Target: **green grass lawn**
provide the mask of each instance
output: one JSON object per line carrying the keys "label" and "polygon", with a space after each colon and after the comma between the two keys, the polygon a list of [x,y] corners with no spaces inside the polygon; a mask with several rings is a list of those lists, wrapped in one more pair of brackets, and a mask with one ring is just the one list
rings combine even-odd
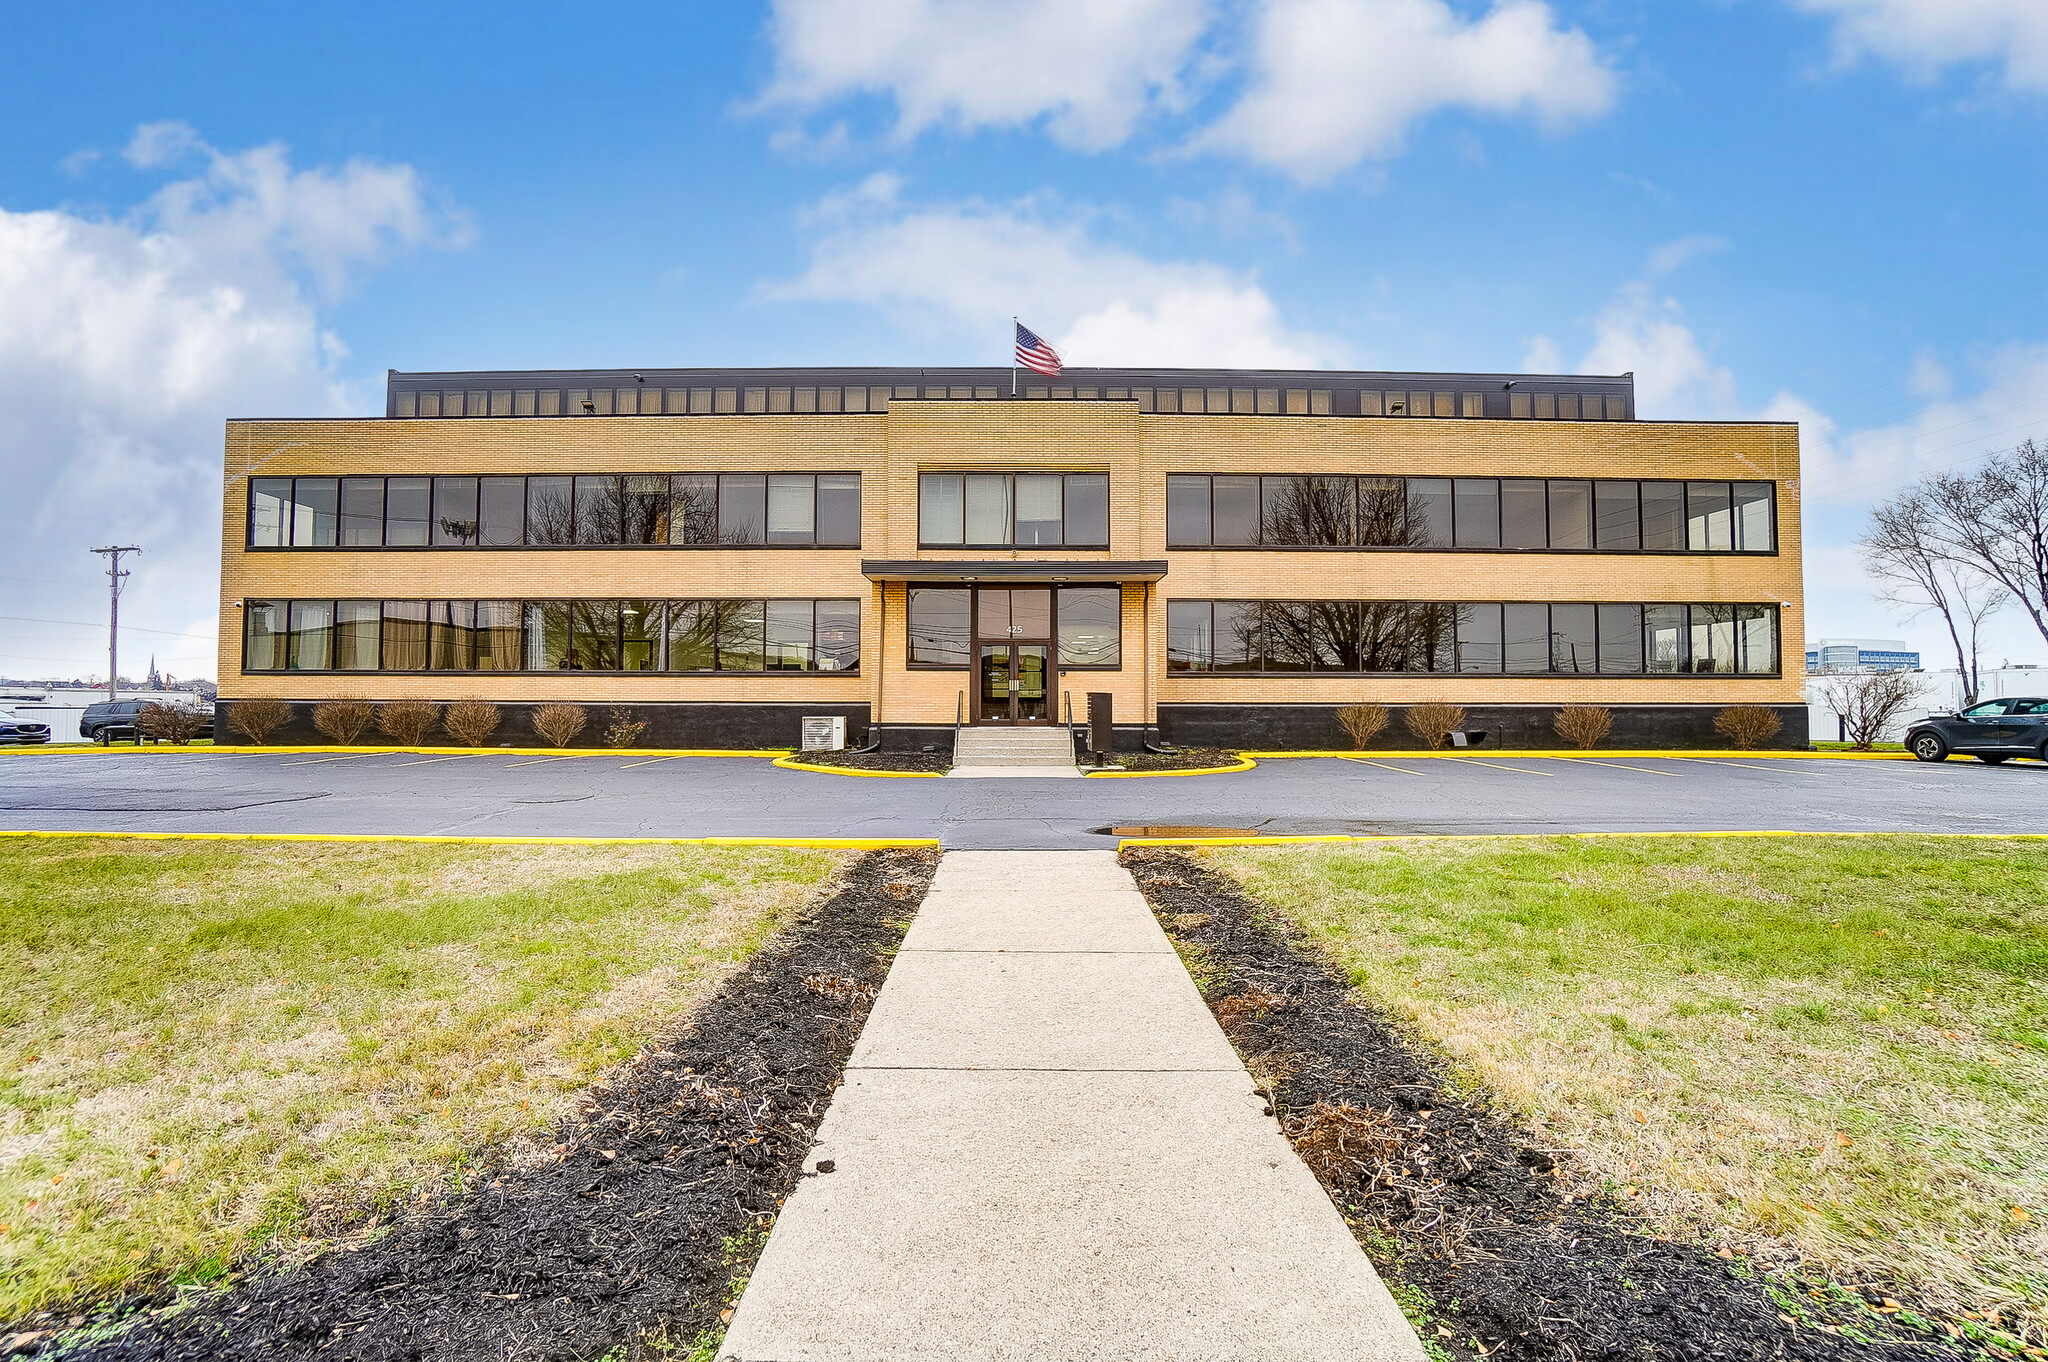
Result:
{"label": "green grass lawn", "polygon": [[1330,952],[1369,1000],[1391,1011],[1554,1142],[1581,1151],[1581,1167],[1673,1231],[1732,1246],[1785,1240],[1831,1272],[1903,1281],[1930,1302],[1971,1319],[1991,1313],[2039,1340],[2048,1314],[2048,843],[1903,837],[1679,837],[1422,842],[1306,849],[1215,849],[1202,855]]}
{"label": "green grass lawn", "polygon": [[848,853],[766,849],[206,843],[0,840],[0,942],[11,982],[0,996],[0,1320],[165,1281],[210,1279],[250,1253],[283,1253],[348,1232],[444,1182],[485,1144],[519,1158],[575,1091],[638,1048],[706,994],[846,863]]}

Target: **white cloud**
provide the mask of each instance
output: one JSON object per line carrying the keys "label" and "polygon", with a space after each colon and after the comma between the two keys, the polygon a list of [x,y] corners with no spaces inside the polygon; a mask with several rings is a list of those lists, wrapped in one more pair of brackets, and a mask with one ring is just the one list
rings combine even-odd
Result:
{"label": "white cloud", "polygon": [[1914,80],[1933,80],[1949,67],[1960,65],[1996,66],[2006,87],[2023,92],[2048,92],[2048,5],[2039,0],[1793,0],[1798,9],[1832,18],[1837,59],[1847,63],[1868,57],[1894,63]]}
{"label": "white cloud", "polygon": [[1529,115],[1554,129],[1604,113],[1613,104],[1617,81],[1586,34],[1558,26],[1548,5],[1535,0],[1500,0],[1484,17],[1466,21],[1443,0],[1266,0],[1252,23],[1250,85],[1240,102],[1195,141],[1196,148],[1236,152],[1307,182],[1323,181],[1364,159],[1392,156],[1414,123],[1444,108],[1462,108],[1499,115]]}
{"label": "white cloud", "polygon": [[[231,415],[340,415],[360,405],[338,374],[344,347],[322,324],[320,301],[396,252],[465,240],[464,222],[436,208],[411,168],[367,163],[295,171],[280,146],[223,154],[175,124],[138,132],[129,155],[139,166],[203,156],[203,170],[170,184],[122,218],[101,218],[54,210],[0,213],[0,465],[16,513],[0,533],[0,567],[13,599],[35,603],[7,613],[89,623],[105,615],[104,581],[88,548],[111,541],[143,544],[124,609],[124,671],[139,674],[153,645],[172,672],[212,674],[223,420]],[[0,634],[0,669],[14,675],[73,675],[104,668],[104,630],[10,622]]]}
{"label": "white cloud", "polygon": [[1104,243],[1091,235],[1083,215],[1030,199],[1004,206],[975,202],[922,206],[905,203],[895,178],[876,175],[854,190],[828,197],[807,218],[816,235],[808,267],[798,278],[764,288],[764,296],[781,301],[842,302],[874,307],[923,333],[998,365],[1007,362],[1011,314],[1047,337],[1072,366],[1314,367],[1332,362],[1332,343],[1289,328],[1257,279],[1204,262],[1158,262]]}
{"label": "white cloud", "polygon": [[1695,259],[1725,251],[1731,244],[1726,238],[1714,235],[1696,234],[1679,238],[1654,248],[1649,254],[1645,268],[1646,278],[1657,279],[1672,274]]}
{"label": "white cloud", "polygon": [[911,137],[929,128],[1020,127],[1042,122],[1055,141],[1078,150],[1102,150],[1122,143],[1150,108],[1180,104],[1190,52],[1209,24],[1212,6],[1202,0],[1044,0],[1022,5],[1007,0],[775,0],[769,26],[776,57],[775,73],[759,103],[804,109],[859,95],[884,95],[896,104],[898,137]]}
{"label": "white cloud", "polygon": [[1520,372],[1531,374],[1557,374],[1563,372],[1564,362],[1556,341],[1547,335],[1539,334],[1531,339],[1525,351]]}
{"label": "white cloud", "polygon": [[1654,419],[1718,418],[1733,415],[1736,407],[1735,380],[1729,369],[1715,365],[1685,319],[1677,300],[1657,293],[1644,281],[1625,284],[1594,319],[1594,343],[1578,368],[1588,374],[1634,373],[1637,408],[1642,417]]}

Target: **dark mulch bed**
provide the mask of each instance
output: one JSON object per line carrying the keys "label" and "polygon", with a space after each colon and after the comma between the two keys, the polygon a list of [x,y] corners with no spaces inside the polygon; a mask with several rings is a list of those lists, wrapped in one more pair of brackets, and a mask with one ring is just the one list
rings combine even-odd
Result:
{"label": "dark mulch bed", "polygon": [[580,1115],[554,1132],[560,1156],[539,1168],[485,1170],[449,1199],[357,1250],[334,1252],[289,1272],[252,1275],[193,1310],[163,1314],[164,1299],[146,1303],[116,1337],[46,1349],[45,1355],[113,1362],[309,1358],[401,1362],[423,1359],[594,1359],[623,1344],[625,1357],[669,1356],[660,1342],[682,1345],[719,1328],[735,1283],[749,1272],[780,1202],[795,1185],[812,1138],[900,938],[937,865],[935,852],[885,851],[861,859],[838,892],[757,955],[672,1035],[644,1052],[587,1095]]}
{"label": "dark mulch bed", "polygon": [[[1146,752],[1119,752],[1111,755],[1109,765],[1128,770],[1155,771],[1239,766],[1241,759],[1232,751],[1209,748],[1186,748],[1175,754],[1158,754]],[[1084,769],[1092,769],[1084,761]]]}
{"label": "dark mulch bed", "polygon": [[829,752],[797,753],[793,759],[811,765],[842,767],[849,769],[942,774],[952,766],[950,751],[920,752],[886,752],[860,753],[843,751]]}
{"label": "dark mulch bed", "polygon": [[1352,998],[1342,976],[1244,895],[1179,852],[1133,848],[1124,858],[1166,928],[1189,955],[1209,1003],[1256,1075],[1266,1082],[1289,1137],[1329,1190],[1378,1268],[1416,1314],[1425,1339],[1448,1355],[1512,1359],[1869,1359],[1960,1358],[1964,1353],[1894,1323],[1874,1310],[1895,1288],[1835,1286],[1793,1264],[1721,1259],[1701,1246],[1661,1240],[1632,1223],[1619,1201],[1577,1197],[1557,1163],[1567,1151],[1541,1149],[1475,1094],[1461,1096],[1444,1064]]}

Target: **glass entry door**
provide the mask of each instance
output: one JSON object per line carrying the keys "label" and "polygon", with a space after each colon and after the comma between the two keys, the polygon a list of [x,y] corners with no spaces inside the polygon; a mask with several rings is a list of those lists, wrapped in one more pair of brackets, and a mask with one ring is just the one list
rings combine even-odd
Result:
{"label": "glass entry door", "polygon": [[1052,716],[1048,668],[1049,650],[1047,645],[994,644],[981,646],[978,723],[1032,724],[1049,722]]}

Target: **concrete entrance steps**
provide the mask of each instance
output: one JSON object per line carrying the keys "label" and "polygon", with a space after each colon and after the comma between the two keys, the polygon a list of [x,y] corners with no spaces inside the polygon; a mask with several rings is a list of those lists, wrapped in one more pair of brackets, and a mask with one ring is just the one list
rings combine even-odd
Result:
{"label": "concrete entrance steps", "polygon": [[1024,727],[986,726],[961,729],[956,738],[952,776],[969,777],[1012,776],[1043,777],[1079,777],[1071,734],[1064,726]]}
{"label": "concrete entrance steps", "polygon": [[720,1357],[738,1362],[1006,1362],[1010,1359],[1139,1359],[1162,1362],[1423,1362],[1421,1345],[1320,1186],[1290,1148],[1115,852],[948,852],[897,957],[804,1167],[740,1303]]}

